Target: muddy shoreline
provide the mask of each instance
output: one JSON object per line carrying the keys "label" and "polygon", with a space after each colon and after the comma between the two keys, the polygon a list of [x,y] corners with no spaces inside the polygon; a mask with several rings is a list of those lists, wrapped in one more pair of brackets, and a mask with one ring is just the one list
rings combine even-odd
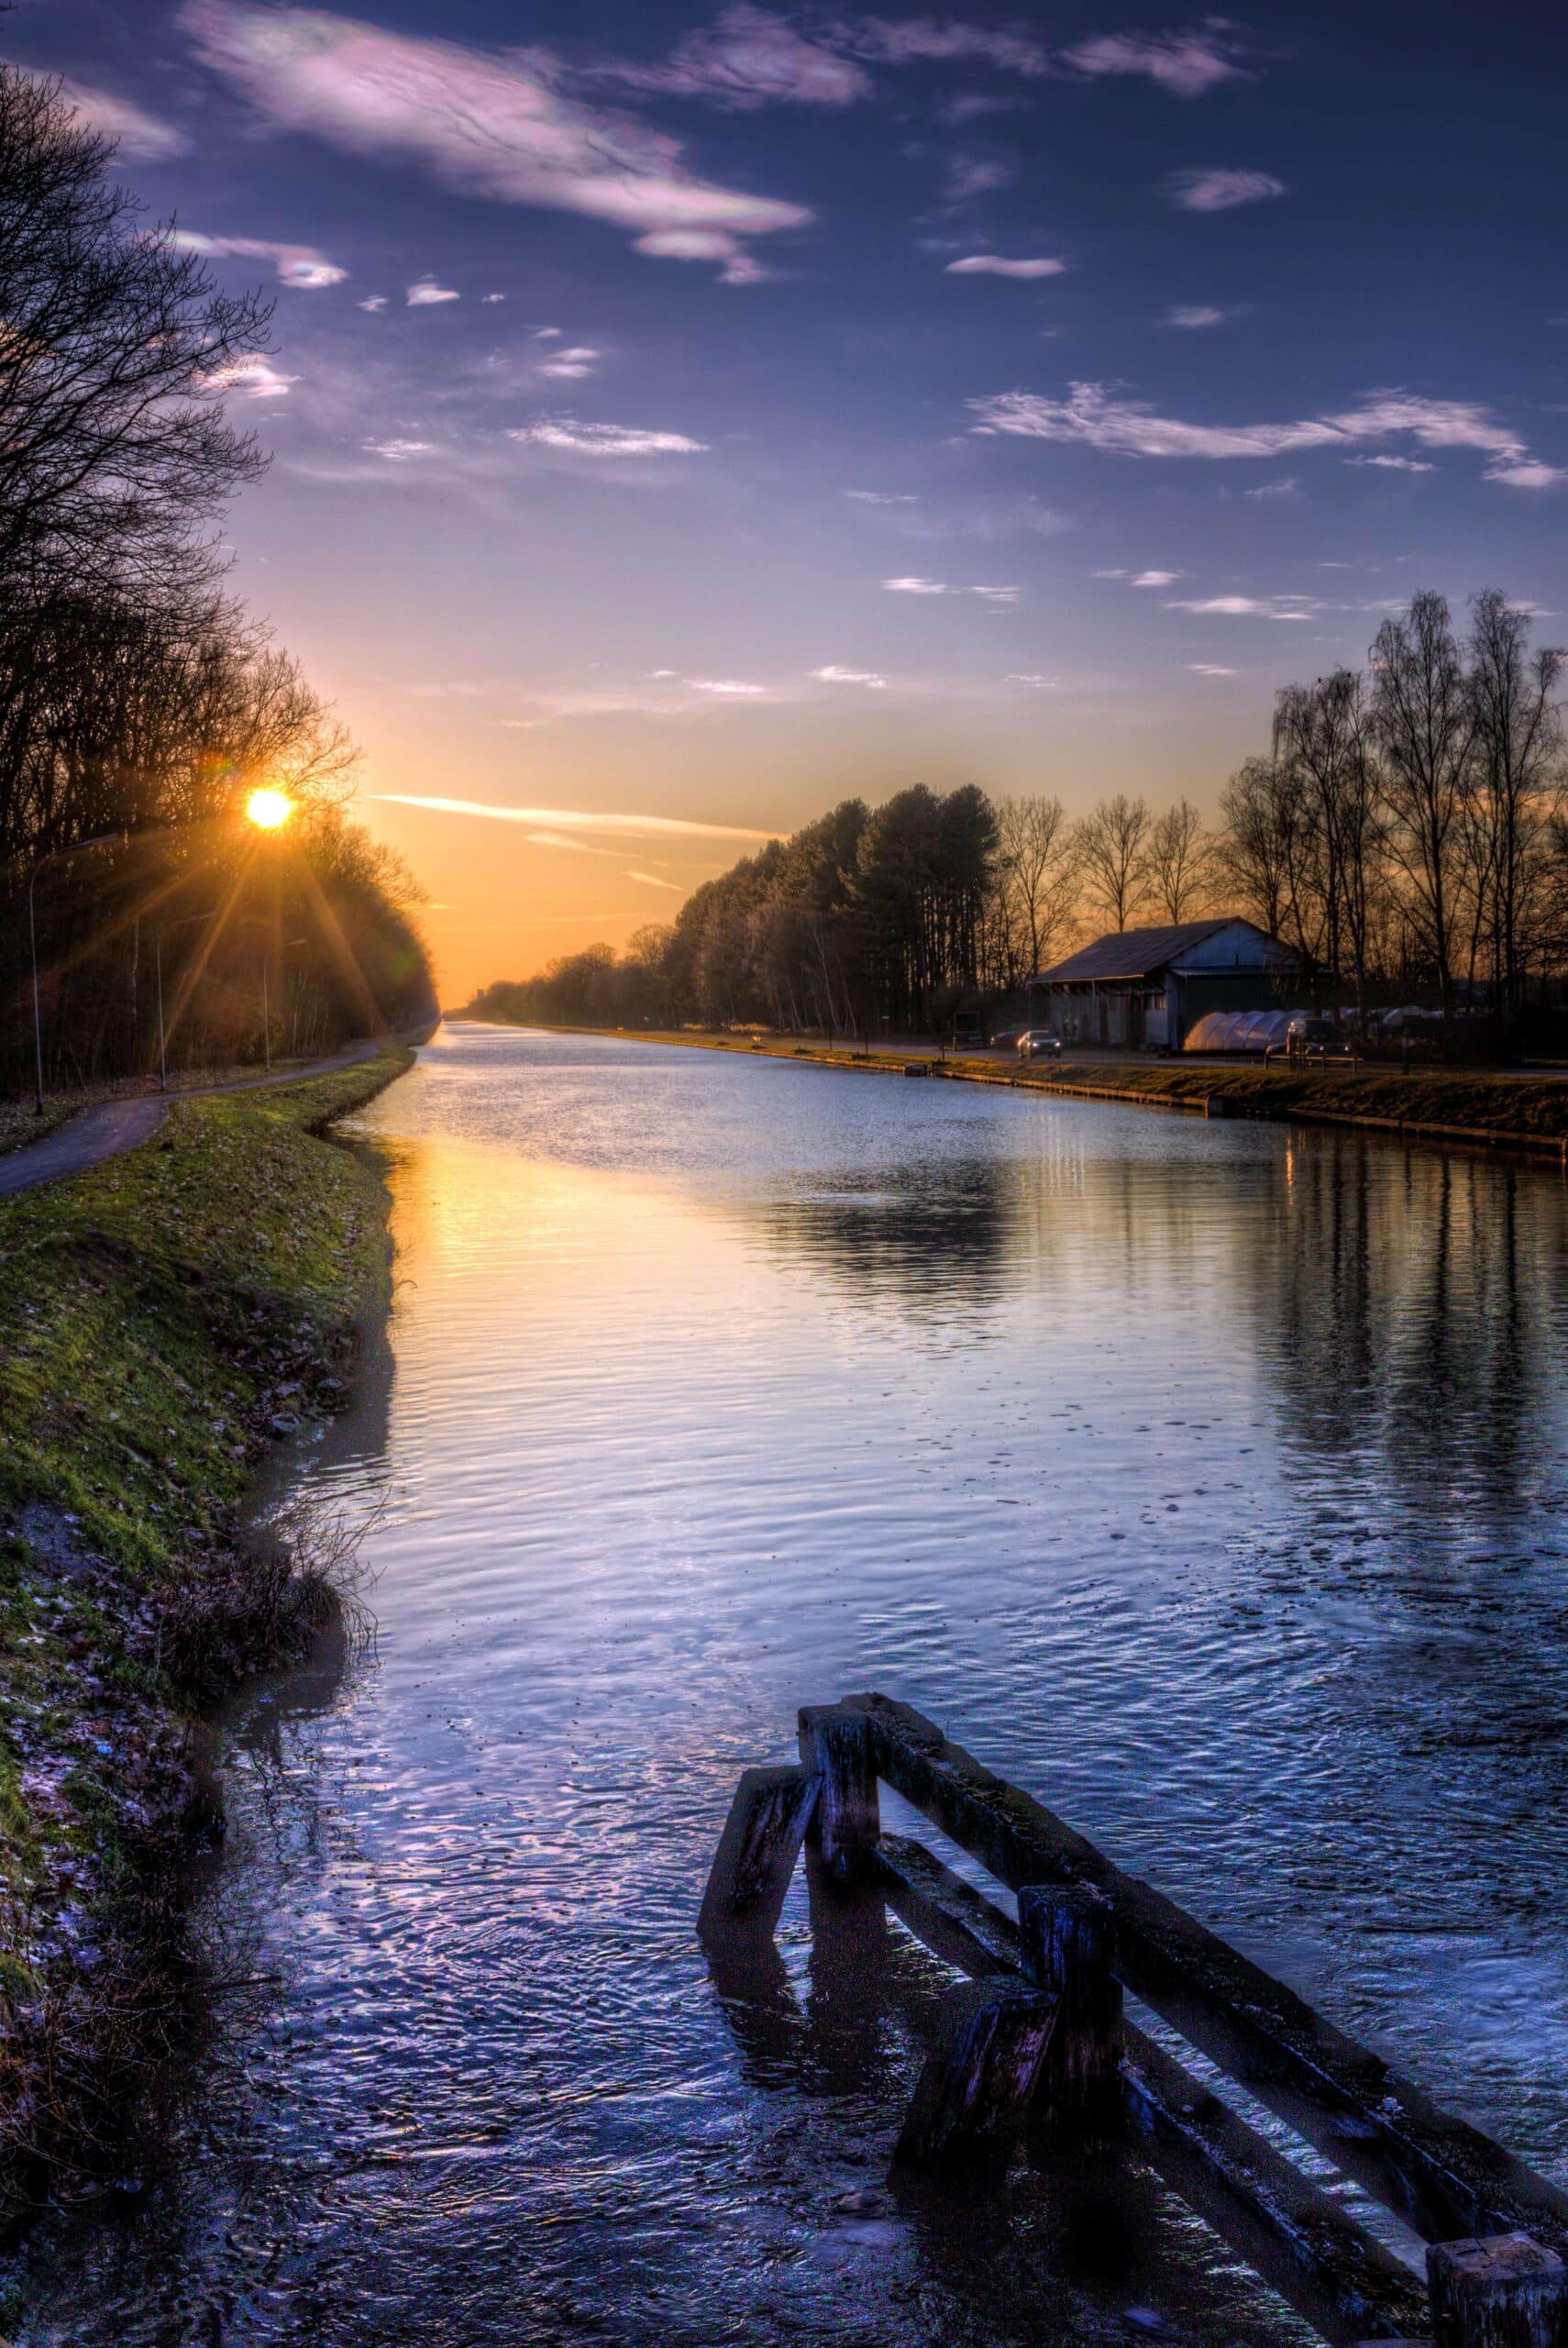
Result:
{"label": "muddy shoreline", "polygon": [[391,1294],[386,1191],[363,1156],[326,1138],[334,1124],[412,1066],[412,1053],[392,1049],[375,1059],[267,1093],[181,1104],[158,1139],[121,1159],[0,1209],[0,1607],[6,1633],[0,1675],[0,2228],[13,2242],[41,2211],[138,2194],[135,2116],[192,2026],[202,1986],[184,1928],[192,1859],[224,1833],[210,1712],[246,1678],[304,1656],[338,1613],[331,1541],[259,1539],[247,1530],[253,1480],[277,1445],[329,1422],[348,1401],[359,1362],[384,1329]]}

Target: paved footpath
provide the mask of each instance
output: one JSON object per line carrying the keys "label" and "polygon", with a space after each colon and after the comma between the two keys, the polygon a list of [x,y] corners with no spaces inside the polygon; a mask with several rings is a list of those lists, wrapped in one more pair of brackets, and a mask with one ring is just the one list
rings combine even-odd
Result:
{"label": "paved footpath", "polygon": [[392,1039],[366,1039],[337,1056],[223,1083],[105,1102],[84,1109],[37,1142],[0,1155],[0,1200],[56,1180],[78,1174],[144,1143],[156,1132],[171,1106],[179,1101],[257,1089],[325,1074],[378,1054]]}

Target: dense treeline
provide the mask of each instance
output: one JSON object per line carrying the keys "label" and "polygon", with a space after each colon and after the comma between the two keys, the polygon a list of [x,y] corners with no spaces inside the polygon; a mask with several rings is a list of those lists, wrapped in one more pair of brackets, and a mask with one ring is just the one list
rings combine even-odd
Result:
{"label": "dense treeline", "polygon": [[[347,1034],[423,1016],[432,994],[409,876],[343,815],[354,750],[289,659],[225,591],[217,526],[226,501],[263,466],[254,440],[228,422],[223,396],[263,361],[271,318],[263,304],[216,291],[203,264],[111,179],[112,144],[85,129],[54,88],[0,64],[0,1000],[6,1009],[0,1081],[14,1090],[32,1069],[31,935],[37,933],[46,1080],[66,1082],[141,1071],[156,1058],[160,974],[172,1063],[327,1047]],[[266,839],[243,816],[258,786],[286,793],[296,808],[286,828]]]}
{"label": "dense treeline", "polygon": [[606,945],[561,958],[530,980],[488,987],[471,1007],[481,1015],[565,1024],[748,1023],[842,1033],[942,1027],[957,1006],[1015,996],[1025,980],[1099,932],[1240,912],[1287,942],[1362,1013],[1378,1002],[1421,1000],[1449,1013],[1485,1011],[1499,1041],[1516,1040],[1568,975],[1568,814],[1559,693],[1564,654],[1531,647],[1529,615],[1497,592],[1477,596],[1463,642],[1441,596],[1423,594],[1380,628],[1364,673],[1345,669],[1278,692],[1270,744],[1224,786],[1212,828],[1187,799],[1158,811],[1123,792],[1071,823],[1055,797],[989,799],[971,786],[941,795],[916,785],[873,810],[854,799],[696,890],[669,927],[641,930],[619,957]]}

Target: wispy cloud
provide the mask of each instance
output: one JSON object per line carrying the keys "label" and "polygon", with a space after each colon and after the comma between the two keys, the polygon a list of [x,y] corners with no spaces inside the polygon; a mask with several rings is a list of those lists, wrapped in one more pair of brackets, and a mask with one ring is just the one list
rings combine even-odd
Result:
{"label": "wispy cloud", "polygon": [[1169,327],[1190,331],[1210,328],[1223,323],[1227,314],[1222,308],[1209,305],[1180,305],[1170,307],[1164,323]]}
{"label": "wispy cloud", "polygon": [[1210,663],[1193,662],[1187,665],[1193,673],[1210,678],[1227,678],[1235,676],[1238,672],[1234,668]]}
{"label": "wispy cloud", "polygon": [[1108,34],[1090,38],[1062,53],[1062,63],[1089,77],[1134,76],[1145,78],[1174,96],[1194,99],[1226,83],[1251,77],[1240,61],[1241,47],[1221,25],[1212,22],[1190,30],[1153,36],[1135,33]]}
{"label": "wispy cloud", "polygon": [[913,493],[893,493],[847,488],[843,493],[847,499],[875,506],[892,506],[913,505],[920,502]]}
{"label": "wispy cloud", "polygon": [[300,290],[320,290],[346,282],[348,271],[326,259],[314,248],[256,238],[211,236],[192,230],[175,229],[171,239],[177,247],[209,257],[235,257],[255,259],[271,262],[282,284]]}
{"label": "wispy cloud", "polygon": [[1343,460],[1349,465],[1419,473],[1430,472],[1438,469],[1429,460],[1421,460],[1396,455],[1375,454],[1353,456]]}
{"label": "wispy cloud", "polygon": [[1041,280],[1059,275],[1066,271],[1067,264],[1059,259],[1043,257],[1010,259],[996,254],[979,254],[961,258],[946,264],[945,273],[970,276],[985,275],[1017,280]]}
{"label": "wispy cloud", "polygon": [[434,453],[435,444],[426,441],[404,438],[372,439],[362,444],[366,450],[393,463],[403,463],[422,455]]}
{"label": "wispy cloud", "polygon": [[753,698],[766,695],[767,688],[761,683],[732,679],[710,680],[689,678],[682,681],[690,690],[720,698]]}
{"label": "wispy cloud", "polygon": [[1165,183],[1165,192],[1169,200],[1182,209],[1201,214],[1218,213],[1260,201],[1280,197],[1286,193],[1284,183],[1269,173],[1254,170],[1218,168],[1197,168],[1176,172]]}
{"label": "wispy cloud", "polygon": [[1053,689],[1059,683],[1059,680],[1039,672],[1010,672],[1004,681],[1036,690]]}
{"label": "wispy cloud", "polygon": [[1306,621],[1321,607],[1310,599],[1295,595],[1257,597],[1231,594],[1200,599],[1175,600],[1165,607],[1201,616],[1248,616],[1281,621]]}
{"label": "wispy cloud", "polygon": [[637,458],[705,453],[710,445],[676,432],[600,423],[584,423],[566,417],[543,419],[529,426],[510,428],[506,437],[520,442],[573,454],[602,458]]}
{"label": "wispy cloud", "polygon": [[931,596],[950,594],[971,595],[994,604],[1010,604],[1016,602],[1021,591],[1018,585],[977,583],[966,585],[952,585],[916,575],[883,579],[880,583],[886,592],[918,596]]}
{"label": "wispy cloud", "polygon": [[261,355],[253,355],[228,361],[209,372],[206,381],[212,388],[223,393],[259,399],[271,399],[286,396],[299,377],[282,373],[271,359]]}
{"label": "wispy cloud", "polygon": [[846,685],[881,691],[886,688],[887,679],[879,673],[856,670],[830,663],[811,672],[817,681],[826,683]]}
{"label": "wispy cloud", "polygon": [[684,893],[679,885],[644,871],[634,869],[626,869],[624,876],[641,883],[677,893]]}
{"label": "wispy cloud", "polygon": [[1298,493],[1298,482],[1295,476],[1285,476],[1250,488],[1243,493],[1247,497],[1257,500],[1293,496]]}
{"label": "wispy cloud", "polygon": [[369,799],[435,812],[490,819],[566,834],[581,831],[629,837],[688,837],[765,840],[778,836],[777,833],[754,827],[705,822],[653,814],[523,807],[452,797],[378,792],[364,794]]}
{"label": "wispy cloud", "polygon": [[1540,490],[1552,488],[1568,480],[1568,471],[1521,456],[1518,458],[1507,457],[1487,468],[1485,479],[1507,486],[1529,490]]}
{"label": "wispy cloud", "polygon": [[1130,582],[1133,587],[1142,589],[1161,588],[1176,582],[1184,575],[1178,571],[1150,569],[1134,575]]}
{"label": "wispy cloud", "polygon": [[596,349],[585,346],[572,346],[553,353],[540,364],[539,372],[548,378],[561,380],[576,380],[585,378],[591,373],[602,354]]}
{"label": "wispy cloud", "polygon": [[1322,448],[1351,451],[1359,444],[1408,437],[1427,448],[1469,448],[1489,458],[1485,478],[1527,488],[1551,487],[1562,474],[1531,458],[1515,433],[1478,403],[1430,398],[1396,390],[1367,393],[1357,405],[1335,414],[1281,423],[1232,426],[1200,424],[1162,416],[1147,404],[1127,399],[1110,385],[1080,382],[1063,401],[1026,393],[1005,393],[970,402],[979,433],[1017,436],[1086,445],[1114,454],[1140,459],[1264,460]]}
{"label": "wispy cloud", "polygon": [[736,111],[781,102],[842,107],[869,95],[873,85],[863,68],[849,59],[802,37],[781,17],[757,6],[743,5],[724,8],[712,29],[689,34],[661,64],[616,62],[599,69],[594,78],[638,91],[701,99]]}
{"label": "wispy cloud", "polygon": [[[192,142],[182,131],[156,117],[128,99],[66,77],[60,77],[61,95],[75,111],[83,127],[116,142],[119,159],[153,163],[167,161],[188,151]],[[47,78],[39,73],[29,77],[40,81]]]}
{"label": "wispy cloud", "polygon": [[946,163],[943,194],[945,204],[960,206],[982,195],[992,194],[1011,183],[1014,175],[1011,166],[997,160],[966,156],[954,156]]}
{"label": "wispy cloud", "polygon": [[[657,257],[730,260],[745,257],[745,239],[804,226],[812,216],[800,204],[755,195],[702,180],[686,169],[679,140],[565,95],[556,61],[538,51],[496,54],[444,40],[398,33],[313,8],[258,6],[249,0],[186,0],[178,18],[204,62],[239,88],[267,119],[366,156],[401,156],[424,165],[449,187],[500,202],[575,212],[629,230],[640,250]],[[694,234],[704,239],[700,249],[673,240]]]}
{"label": "wispy cloud", "polygon": [[405,292],[405,302],[408,306],[433,306],[457,301],[462,297],[456,290],[443,287],[431,278],[427,277],[408,286]]}
{"label": "wispy cloud", "polygon": [[1032,34],[1020,28],[998,28],[954,20],[920,17],[892,20],[870,16],[835,28],[834,39],[838,45],[872,61],[898,64],[969,61],[1029,77],[1042,76],[1049,71],[1048,51]]}
{"label": "wispy cloud", "polygon": [[361,310],[373,314],[379,313],[386,308],[388,297],[384,295],[374,295],[359,300],[356,305]]}

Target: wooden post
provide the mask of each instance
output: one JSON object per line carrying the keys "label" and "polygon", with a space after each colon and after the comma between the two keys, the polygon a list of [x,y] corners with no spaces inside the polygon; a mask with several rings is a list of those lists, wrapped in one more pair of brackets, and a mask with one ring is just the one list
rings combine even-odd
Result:
{"label": "wooden post", "polygon": [[1055,2001],[1018,1984],[994,1981],[964,1985],[949,1993],[940,2011],[938,2041],[922,2067],[894,2156],[894,2166],[936,2167],[960,2163],[993,2165],[1004,2159],[1021,2129],[1037,2088],[1055,2019]]}
{"label": "wooden post", "polygon": [[829,1878],[844,1885],[862,1880],[874,1871],[879,1831],[879,1805],[870,1724],[864,1713],[837,1706],[801,1708],[798,1718],[802,1765],[821,1780],[810,1827],[811,1841]]}
{"label": "wooden post", "polygon": [[1121,2116],[1122,1987],[1111,1969],[1113,1915],[1107,1900],[1088,1887],[1048,1885],[1024,1888],[1017,1895],[1023,1969],[1039,1990],[1060,2007],[1037,2101],[1038,2121],[1052,2136],[1071,2138],[1113,2132]]}
{"label": "wooden post", "polygon": [[708,1935],[734,1925],[744,1915],[748,1924],[770,1933],[775,1927],[818,1792],[816,1777],[803,1767],[789,1766],[744,1771],[720,1840],[699,1916],[699,1932]]}
{"label": "wooden post", "polygon": [[1431,2245],[1426,2254],[1436,2348],[1568,2348],[1568,2268],[1557,2254],[1518,2232]]}

